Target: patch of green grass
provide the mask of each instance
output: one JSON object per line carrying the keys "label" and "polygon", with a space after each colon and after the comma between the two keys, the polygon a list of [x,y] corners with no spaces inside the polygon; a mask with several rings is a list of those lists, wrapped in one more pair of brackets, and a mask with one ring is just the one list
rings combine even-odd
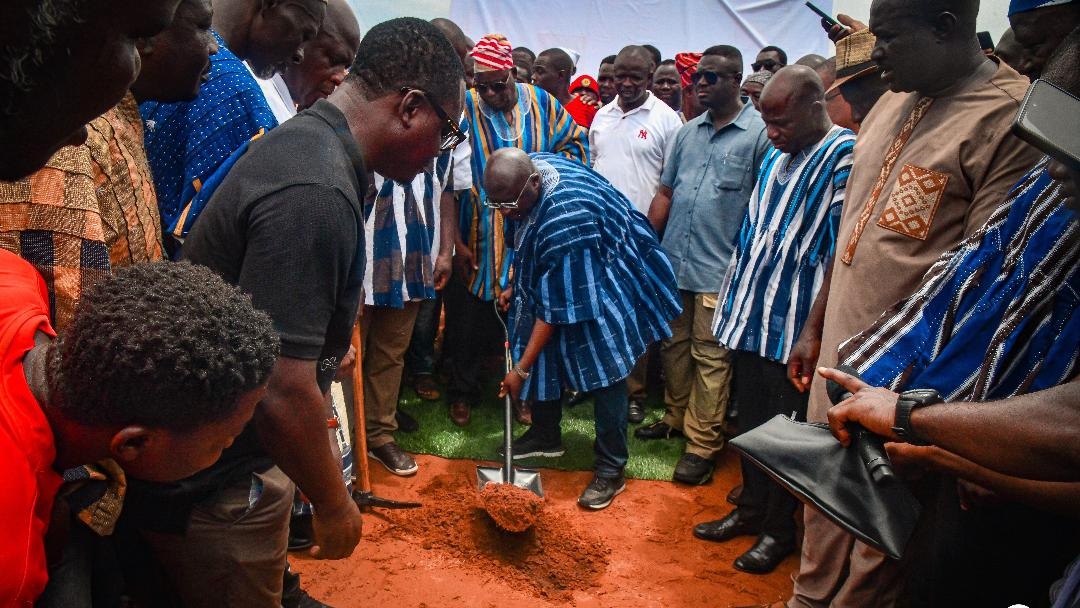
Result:
{"label": "patch of green grass", "polygon": [[[497,461],[496,449],[503,443],[503,406],[493,386],[485,393],[492,395],[472,410],[471,424],[465,428],[459,428],[451,422],[445,401],[423,402],[410,388],[403,388],[398,406],[416,419],[420,425],[420,431],[410,434],[399,431],[396,435],[397,444],[409,452],[436,455],[444,458]],[[591,470],[593,466],[594,414],[591,399],[571,408],[563,407],[562,439],[567,452],[560,458],[539,458],[517,461],[520,465],[565,470]],[[625,473],[629,478],[655,480],[670,480],[676,464],[684,450],[684,441],[680,439],[653,441],[642,441],[632,436],[637,424],[628,426],[629,458]],[[648,400],[648,416],[644,424],[652,423],[662,417],[663,409],[659,399]],[[514,436],[520,436],[527,427],[514,423]]]}

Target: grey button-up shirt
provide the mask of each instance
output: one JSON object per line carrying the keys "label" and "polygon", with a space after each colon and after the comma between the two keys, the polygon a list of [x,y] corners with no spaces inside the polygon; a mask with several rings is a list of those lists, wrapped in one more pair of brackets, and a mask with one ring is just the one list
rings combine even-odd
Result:
{"label": "grey button-up shirt", "polygon": [[711,112],[707,112],[683,126],[677,135],[670,159],[665,165],[660,182],[673,190],[672,202],[662,244],[670,259],[680,289],[696,293],[718,293],[732,256],[737,235],[749,203],[762,159],[771,145],[767,137],[765,124],[752,104],[746,104],[733,121],[717,131],[712,122]]}

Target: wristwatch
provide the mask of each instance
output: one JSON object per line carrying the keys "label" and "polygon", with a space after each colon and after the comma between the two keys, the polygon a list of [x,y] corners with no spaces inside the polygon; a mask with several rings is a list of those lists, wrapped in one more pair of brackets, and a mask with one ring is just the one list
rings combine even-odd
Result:
{"label": "wristwatch", "polygon": [[511,370],[523,380],[527,380],[531,374],[526,371],[515,365]]}
{"label": "wristwatch", "polygon": [[897,402],[894,423],[892,430],[902,441],[914,445],[930,445],[929,441],[917,434],[911,425],[911,419],[912,413],[915,409],[934,404],[943,403],[944,401],[935,389],[915,389],[901,393]]}

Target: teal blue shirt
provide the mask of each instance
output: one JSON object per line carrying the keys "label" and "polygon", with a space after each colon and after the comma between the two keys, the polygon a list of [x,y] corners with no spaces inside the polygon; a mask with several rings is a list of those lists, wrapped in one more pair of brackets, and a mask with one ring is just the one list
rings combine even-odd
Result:
{"label": "teal blue shirt", "polygon": [[771,144],[767,138],[765,124],[752,104],[746,104],[733,121],[719,130],[712,125],[711,110],[684,125],[677,134],[672,152],[661,176],[661,184],[673,190],[672,202],[662,244],[671,262],[679,289],[696,293],[716,293],[720,291],[753,190],[759,167]]}

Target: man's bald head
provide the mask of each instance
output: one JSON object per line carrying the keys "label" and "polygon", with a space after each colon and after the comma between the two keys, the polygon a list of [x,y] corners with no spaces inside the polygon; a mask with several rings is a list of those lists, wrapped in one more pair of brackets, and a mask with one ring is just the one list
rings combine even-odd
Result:
{"label": "man's bald head", "polygon": [[775,147],[786,153],[794,154],[806,148],[822,138],[832,126],[825,109],[824,87],[817,73],[807,66],[793,65],[778,70],[764,88],[760,101],[761,115],[767,126],[767,135]]}
{"label": "man's bald head", "polygon": [[888,82],[892,90],[898,92],[915,92],[932,97],[938,95],[970,77],[987,62],[976,33],[976,22],[979,6],[979,0],[874,0],[871,8],[869,28],[877,38],[871,57],[881,68],[881,77]]}
{"label": "man's bald head", "polygon": [[795,62],[795,65],[802,65],[816,70],[827,61],[826,58],[816,54],[809,54],[802,57]]}
{"label": "man's bald head", "polygon": [[[647,64],[653,64],[653,54],[645,47],[637,45],[631,45],[623,48],[616,56],[616,63],[619,59],[628,60],[636,60],[645,62]],[[653,65],[654,70],[657,65]]]}
{"label": "man's bald head", "polygon": [[500,210],[507,218],[518,220],[526,216],[535,205],[541,194],[541,184],[540,175],[530,157],[523,150],[516,148],[503,148],[492,154],[488,160],[484,175],[484,186],[489,204],[505,205]]}
{"label": "man's bald head", "polygon": [[503,148],[496,151],[489,157],[484,174],[484,186],[489,195],[503,193],[508,195],[505,197],[493,196],[497,199],[511,198],[510,192],[516,192],[520,190],[526,179],[535,172],[535,168],[528,154],[519,148]]}
{"label": "man's bald head", "polygon": [[792,65],[781,69],[770,79],[762,93],[762,102],[765,103],[766,99],[790,100],[800,104],[824,101],[824,89],[822,81],[815,70],[803,65]]}
{"label": "man's bald head", "polygon": [[475,46],[470,39],[466,36],[461,28],[454,22],[445,18],[436,18],[431,20],[431,24],[440,30],[448,39],[463,62],[468,53]]}
{"label": "man's bald head", "polygon": [[320,32],[320,36],[324,35],[337,38],[347,42],[350,47],[358,48],[361,37],[360,25],[352,9],[346,0],[328,0],[326,14]]}
{"label": "man's bald head", "polygon": [[932,22],[944,13],[954,14],[963,31],[975,34],[977,17],[979,12],[980,0],[874,0],[873,5],[883,4],[899,6],[907,15]]}
{"label": "man's bald head", "polygon": [[328,97],[343,81],[356,55],[361,39],[360,26],[351,8],[345,0],[328,0],[326,15],[318,36],[304,46],[304,59],[302,63],[291,67],[282,74],[293,100],[301,110],[321,99]]}

